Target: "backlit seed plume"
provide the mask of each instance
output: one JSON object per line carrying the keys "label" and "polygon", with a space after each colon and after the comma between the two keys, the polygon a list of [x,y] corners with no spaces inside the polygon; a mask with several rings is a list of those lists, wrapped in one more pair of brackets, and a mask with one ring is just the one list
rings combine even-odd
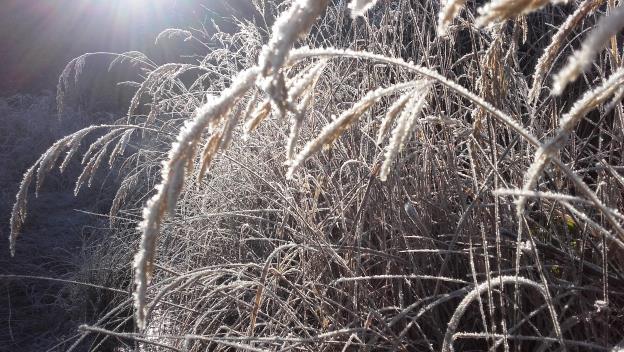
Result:
{"label": "backlit seed plume", "polygon": [[350,8],[352,16],[364,16],[366,12],[376,4],[378,0],[351,0],[350,4],[347,6]]}
{"label": "backlit seed plume", "polygon": [[123,155],[128,144],[134,131],[135,130],[131,129],[124,132],[124,133],[119,140],[113,149],[114,150],[110,153],[109,160],[109,166],[113,167],[112,166],[114,162],[117,157]]}
{"label": "backlit seed plume", "polygon": [[291,119],[291,127],[287,144],[287,155],[288,163],[292,161],[295,155],[295,149],[299,134],[300,129],[303,123],[304,117],[312,101],[313,95],[313,90],[317,83],[323,70],[327,64],[327,60],[322,60],[314,66],[300,79],[294,82],[289,93],[289,98],[290,104],[294,105],[297,99],[304,95],[300,102],[296,108]]}
{"label": "backlit seed plume", "polygon": [[305,95],[301,102],[298,106],[296,110],[291,119],[291,127],[287,144],[287,153],[286,153],[288,162],[290,162],[294,159],[295,153],[295,149],[301,127],[306,113],[309,107],[312,100],[313,94],[309,93],[310,94]]}
{"label": "backlit seed plume", "polygon": [[168,28],[159,33],[155,41],[155,45],[158,45],[160,41],[164,39],[183,38],[184,41],[187,41],[191,39],[193,35],[190,31],[176,28]]}
{"label": "backlit seed plume", "polygon": [[143,212],[143,220],[138,227],[142,234],[139,250],[134,258],[135,280],[135,287],[134,301],[136,312],[136,320],[139,328],[144,328],[146,324],[146,300],[147,286],[153,274],[156,245],[163,217],[167,211],[172,212],[185,179],[186,165],[194,159],[197,144],[204,130],[210,125],[215,125],[222,121],[235,105],[253,85],[259,73],[258,69],[254,68],[241,72],[233,81],[230,87],[222,92],[220,96],[210,100],[210,101],[196,110],[194,118],[185,125],[169,152],[167,160],[163,164],[161,184],[156,187],[157,192],[148,202]]}
{"label": "backlit seed plume", "polygon": [[65,137],[57,142],[43,154],[38,164],[37,173],[36,190],[36,194],[38,195],[46,175],[52,170],[62,151],[70,145],[72,140],[72,135]]}
{"label": "backlit seed plume", "polygon": [[262,88],[267,92],[279,109],[280,114],[283,114],[286,109],[286,95],[285,80],[281,71],[284,64],[287,61],[289,52],[296,41],[301,37],[306,35],[316,20],[328,5],[329,0],[295,0],[288,11],[280,15],[273,26],[271,38],[268,43],[263,49],[258,63],[262,73],[262,78],[259,83]]}
{"label": "backlit seed plume", "polygon": [[377,145],[381,145],[385,136],[390,129],[396,118],[401,112],[405,106],[412,96],[410,93],[406,93],[395,101],[390,107],[383,120],[379,129],[376,141]]}
{"label": "backlit seed plume", "polygon": [[220,131],[214,133],[207,141],[202,152],[201,158],[200,171],[197,177],[198,184],[203,178],[207,170],[210,165],[216,154],[221,141],[222,134]]}
{"label": "backlit seed plume", "polygon": [[264,121],[271,111],[271,105],[269,100],[265,100],[259,104],[249,115],[251,117],[247,121],[244,126],[244,130],[247,135],[252,132],[259,126],[262,121]]}
{"label": "backlit seed plume", "polygon": [[624,7],[621,6],[613,10],[611,14],[601,19],[596,27],[583,42],[580,50],[573,53],[565,67],[559,71],[554,78],[553,87],[553,95],[560,95],[568,84],[576,80],[580,74],[589,68],[595,57],[607,44],[612,36],[618,33],[624,26]]}
{"label": "backlit seed plume", "polygon": [[9,239],[11,256],[15,256],[16,241],[24,223],[27,213],[27,204],[28,192],[34,176],[37,163],[36,163],[25,172],[20,184],[15,203],[14,203],[10,220],[10,224],[11,230]]}
{"label": "backlit seed plume", "polygon": [[[27,211],[27,201],[28,191],[34,178],[36,177],[36,192],[37,194],[42,185],[47,174],[52,170],[59,159],[61,153],[66,151],[66,156],[62,162],[60,168],[62,172],[67,164],[78,148],[82,139],[88,134],[96,129],[118,127],[110,125],[93,125],[80,130],[59,140],[52,145],[25,173],[20,184],[13,207],[10,220],[10,248],[12,255],[14,255],[17,238],[19,235],[26,219]],[[95,167],[101,160],[102,154],[96,154],[101,158],[91,158]],[[85,174],[84,169],[82,179],[91,179],[92,174]]]}
{"label": "backlit seed plume", "polygon": [[408,139],[416,123],[416,119],[420,114],[426,103],[429,90],[430,90],[430,84],[428,83],[421,87],[417,88],[412,94],[413,94],[402,113],[393,132],[388,146],[385,153],[385,158],[380,171],[380,178],[382,181],[386,181],[396,158],[399,153],[403,148],[405,143]]}
{"label": "backlit seed plume", "polygon": [[404,90],[418,86],[418,83],[409,82],[394,85],[387,88],[380,88],[370,92],[363,98],[349,109],[344,112],[337,118],[329,124],[324,127],[315,139],[307,143],[303,150],[290,162],[289,168],[287,174],[287,178],[292,178],[297,169],[311,156],[321,150],[323,146],[332,144],[337,139],[363,114],[382,97]]}
{"label": "backlit seed plume", "polygon": [[[321,60],[316,64],[305,69],[298,73],[292,78],[287,80],[284,88],[286,93],[281,98],[284,106],[288,106],[295,114],[299,114],[295,111],[296,102],[305,92],[315,85],[326,64],[326,60]],[[254,109],[252,105],[247,106],[244,113],[245,119],[244,132],[247,135],[255,130],[270,114],[272,105],[270,99],[266,99]],[[254,104],[256,99],[252,97],[248,104]]]}
{"label": "backlit seed plume", "polygon": [[553,62],[558,55],[562,46],[566,43],[565,39],[580,22],[603,1],[598,0],[584,0],[575,11],[574,13],[567,17],[566,21],[560,25],[556,34],[552,37],[551,42],[545,50],[535,66],[535,71],[532,77],[532,85],[529,94],[529,102],[534,102],[538,97],[545,77]]}
{"label": "backlit seed plume", "polygon": [[465,4],[465,0],[447,0],[442,8],[439,13],[438,24],[438,35],[443,36],[447,34],[448,27],[449,27],[453,20],[458,14],[461,9]]}
{"label": "backlit seed plume", "polygon": [[[546,166],[550,158],[554,157],[575,127],[585,115],[609,99],[624,82],[624,69],[621,68],[611,75],[604,83],[590,91],[585,93],[583,97],[575,102],[569,112],[563,115],[559,121],[559,127],[556,135],[538,148],[535,159],[531,166],[527,170],[522,191],[526,192],[531,191],[536,187],[538,180]],[[527,196],[520,196],[516,206],[517,215],[520,216],[524,211],[527,200]]]}
{"label": "backlit seed plume", "polygon": [[521,15],[525,15],[541,8],[549,4],[563,3],[567,3],[568,0],[495,0],[480,8],[478,11],[480,15],[475,22],[477,26],[482,27],[494,22],[502,21],[508,19]]}

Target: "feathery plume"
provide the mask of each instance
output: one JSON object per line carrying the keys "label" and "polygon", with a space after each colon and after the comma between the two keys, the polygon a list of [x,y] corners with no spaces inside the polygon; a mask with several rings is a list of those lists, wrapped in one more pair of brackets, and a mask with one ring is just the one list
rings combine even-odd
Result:
{"label": "feathery plume", "polygon": [[305,93],[311,88],[315,86],[319,78],[327,64],[327,60],[320,60],[319,62],[305,70],[296,75],[293,79],[288,82],[288,105],[295,105],[296,101]]}
{"label": "feathery plume", "polygon": [[110,71],[117,65],[122,64],[127,61],[133,66],[138,66],[141,64],[149,66],[153,66],[153,62],[144,54],[138,51],[129,51],[118,55],[113,59],[109,65],[108,70]]}
{"label": "feathery plume", "polygon": [[281,69],[286,61],[290,51],[296,40],[307,33],[317,18],[324,11],[330,0],[296,0],[287,11],[280,15],[273,26],[271,39],[263,49],[258,63],[262,73],[262,78],[258,83],[271,98],[278,108],[278,112],[283,116],[283,114],[287,108],[286,103],[286,92],[285,81]]}
{"label": "feathery plume", "polygon": [[567,17],[565,22],[560,26],[557,32],[552,38],[551,42],[545,50],[535,66],[535,71],[532,77],[532,85],[529,94],[529,102],[533,102],[538,98],[546,73],[550,67],[559,52],[560,49],[565,42],[564,40],[581,21],[603,1],[599,0],[585,0],[571,15]]}
{"label": "feathery plume", "polygon": [[86,128],[73,134],[71,139],[67,145],[67,151],[63,160],[59,168],[61,172],[64,172],[72,158],[77,152],[79,148],[82,141],[87,134],[93,130],[92,128]]}
{"label": "feathery plume", "polygon": [[[65,97],[72,87],[75,87],[77,82],[78,82],[86,61],[89,56],[94,55],[93,53],[87,53],[73,59],[66,65],[58,79],[56,100],[57,104],[57,111],[60,119],[65,111]],[[73,72],[73,83],[70,79]]]}
{"label": "feathery plume", "polygon": [[262,121],[264,121],[271,111],[271,105],[269,100],[265,100],[256,107],[250,115],[251,117],[245,124],[244,128],[246,135],[252,132],[259,126]]}
{"label": "feathery plume", "polygon": [[458,14],[462,7],[463,8],[465,4],[465,0],[446,0],[444,5],[440,11],[438,19],[438,36],[443,36],[447,34],[448,28],[452,22],[452,21]]}
{"label": "feathery plume", "polygon": [[406,141],[414,128],[416,119],[420,114],[425,105],[430,88],[430,83],[426,82],[422,86],[417,88],[410,99],[405,109],[402,113],[393,132],[389,145],[386,149],[384,161],[380,170],[380,178],[382,181],[386,181],[396,158],[399,153],[403,148]]}
{"label": "feathery plume", "polygon": [[295,110],[291,119],[291,126],[287,146],[287,162],[289,163],[294,159],[296,143],[298,139],[300,129],[305,115],[314,95],[312,91],[316,85],[321,74],[327,63],[326,59],[321,61],[315,65],[300,79],[293,82],[292,87],[289,92],[289,101],[293,104],[302,94],[306,94]]}
{"label": "feathery plume", "polygon": [[15,255],[16,240],[25,221],[27,213],[27,204],[28,190],[34,176],[37,163],[36,163],[25,172],[16,195],[16,200],[13,206],[10,221],[11,232],[9,239],[11,256]]}
{"label": "feathery plume", "polygon": [[185,38],[182,40],[186,41],[190,40],[193,36],[191,32],[190,31],[176,28],[167,28],[159,33],[156,38],[154,44],[157,45],[164,39]]}
{"label": "feathery plume", "polygon": [[76,182],[74,190],[74,196],[78,195],[80,190],[86,181],[87,187],[91,187],[91,182],[96,171],[106,151],[107,143],[94,155],[91,158],[84,167],[82,172],[79,176]]}
{"label": "feathery plume", "polygon": [[207,169],[210,165],[220,145],[222,134],[220,131],[213,133],[207,142],[202,152],[201,160],[201,164],[200,171],[197,177],[197,183],[199,183],[203,178]]}
{"label": "feathery plume", "polygon": [[124,132],[124,129],[114,129],[100,137],[94,142],[90,145],[88,149],[83,156],[81,163],[85,164],[90,157],[97,151],[103,148],[109,144],[111,140],[112,140]]}
{"label": "feathery plume", "polygon": [[137,326],[144,329],[146,322],[146,300],[147,286],[153,274],[154,267],[155,249],[163,217],[167,210],[172,211],[184,181],[185,167],[189,160],[193,159],[197,143],[207,125],[216,124],[223,119],[237,102],[253,85],[259,73],[259,69],[251,68],[238,74],[229,88],[223,91],[221,95],[198,108],[193,119],[187,123],[178,136],[178,141],[173,144],[168,156],[168,160],[163,163],[162,176],[162,181],[156,188],[157,192],[149,201],[143,211],[143,220],[138,227],[142,233],[139,250],[134,258],[135,280],[135,289],[134,298]]}
{"label": "feathery plume", "polygon": [[351,1],[348,6],[351,11],[352,16],[364,16],[366,12],[376,4],[378,0],[351,0]]}
{"label": "feathery plume", "polygon": [[495,0],[480,8],[478,11],[480,15],[475,21],[477,26],[482,27],[496,21],[502,21],[516,16],[528,14],[549,4],[565,3],[569,0]]}
{"label": "feathery plume", "polygon": [[116,158],[123,155],[132,135],[134,131],[134,129],[130,129],[125,132],[124,132],[110,154],[109,161],[109,166],[112,166]]}
{"label": "feathery plume", "polygon": [[181,65],[176,63],[169,63],[161,66],[150,72],[146,79],[142,83],[138,90],[136,91],[131,100],[127,115],[129,118],[133,116],[135,110],[139,107],[141,98],[143,94],[149,91],[161,80],[166,78],[177,71]]}
{"label": "feathery plume", "polygon": [[589,68],[595,57],[609,42],[610,37],[618,33],[624,26],[624,6],[620,6],[613,10],[611,14],[602,18],[582,44],[581,49],[575,52],[569,57],[567,65],[563,68],[555,75],[553,85],[553,95],[560,95],[569,83],[575,81],[580,74]]}
{"label": "feathery plume", "polygon": [[[318,77],[322,72],[326,65],[326,60],[321,60],[320,62],[298,73],[293,78],[288,80],[285,85],[285,91],[287,91],[282,98],[284,106],[288,106],[295,114],[298,114],[297,110],[292,108],[295,104],[296,100],[310,88],[316,84]],[[244,129],[246,135],[254,131],[268,116],[271,111],[271,100],[266,99],[254,109],[250,114],[245,111],[245,116],[250,116],[246,123]],[[250,104],[254,103],[256,99],[251,99]],[[245,109],[249,112],[250,105]]]}
{"label": "feathery plume", "polygon": [[[548,162],[550,158],[553,158],[566,140],[576,124],[589,112],[607,100],[620,86],[624,81],[624,68],[620,68],[614,73],[603,84],[584,94],[582,98],[575,102],[569,112],[563,115],[559,121],[559,126],[557,134],[538,148],[535,159],[525,174],[525,179],[522,191],[525,192],[532,191],[537,184],[537,182]],[[516,206],[517,217],[520,217],[524,211],[527,199],[527,196],[519,196]]]}
{"label": "feathery plume", "polygon": [[381,145],[384,137],[390,129],[396,118],[403,109],[407,103],[413,96],[411,93],[406,93],[394,102],[390,107],[383,120],[379,129],[376,141],[377,145]]}
{"label": "feathery plume", "polygon": [[56,142],[43,154],[40,160],[38,168],[37,167],[36,195],[37,196],[40,189],[42,185],[46,175],[51,171],[59,157],[62,151],[70,145],[72,137],[72,135],[67,136]]}
{"label": "feathery plume", "polygon": [[296,50],[292,53],[291,58],[294,61],[312,57],[316,58],[347,57],[357,58],[379,62],[400,67],[419,74],[436,82],[452,91],[456,94],[469,100],[478,107],[482,108],[498,121],[507,126],[517,133],[534,146],[540,146],[538,139],[534,136],[514,119],[496,108],[482,98],[472,93],[462,86],[446,78],[442,75],[435,71],[398,58],[391,58],[386,56],[364,51],[346,50],[332,48],[320,49],[301,48]]}
{"label": "feathery plume", "polygon": [[419,85],[419,83],[409,82],[394,85],[386,88],[381,88],[367,93],[365,97],[355,104],[349,109],[344,112],[337,118],[329,124],[325,126],[315,139],[307,143],[303,150],[290,162],[289,168],[287,174],[287,178],[292,178],[297,169],[312,155],[319,151],[324,145],[330,145],[346,130],[363,114],[382,97],[393,93],[399,91],[411,88]]}
{"label": "feathery plume", "polygon": [[290,163],[293,159],[295,155],[295,149],[302,123],[303,123],[304,117],[310,104],[312,100],[313,95],[314,94],[310,93],[305,95],[302,101],[297,108],[291,119],[291,126],[288,140],[287,145],[287,162]]}
{"label": "feathery plume", "polygon": [[250,97],[244,109],[243,110],[243,114],[241,118],[243,123],[246,125],[247,123],[251,118],[253,112],[258,101],[259,95],[257,90],[254,90],[253,94]]}

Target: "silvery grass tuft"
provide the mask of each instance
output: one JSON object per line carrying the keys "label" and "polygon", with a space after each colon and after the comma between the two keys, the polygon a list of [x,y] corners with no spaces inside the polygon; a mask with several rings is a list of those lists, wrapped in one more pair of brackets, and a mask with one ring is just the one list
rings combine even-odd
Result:
{"label": "silvery grass tuft", "polygon": [[566,66],[555,75],[553,85],[553,95],[560,95],[567,85],[571,82],[575,81],[580,74],[587,70],[594,60],[597,53],[605,47],[611,37],[618,33],[624,26],[624,7],[620,6],[615,9],[608,15],[600,20],[596,27],[582,43],[580,50],[574,52],[570,57]]}
{"label": "silvery grass tuft", "polygon": [[560,25],[557,33],[553,35],[550,44],[544,50],[544,52],[537,61],[532,78],[532,85],[529,94],[529,99],[531,103],[537,99],[547,72],[558,55],[562,47],[565,43],[565,39],[582,20],[592,11],[600,5],[601,1],[593,0],[584,0],[577,8],[574,13],[567,17],[564,23]]}
{"label": "silvery grass tuft", "polygon": [[[257,79],[282,115],[291,108],[291,102],[287,101],[287,93],[282,67],[287,60],[289,51],[296,40],[307,33],[316,19],[328,4],[328,0],[299,0],[294,2],[288,10],[277,19],[273,27],[272,38],[264,48],[259,61],[259,67],[246,70],[233,80],[232,85],[217,98],[198,109],[193,120],[185,126],[169,153],[168,161],[163,164],[163,180],[157,188],[157,193],[151,198],[143,212],[143,220],[139,227],[142,234],[141,246],[135,257],[135,304],[137,325],[143,329],[146,324],[146,297],[147,286],[153,274],[157,240],[164,215],[167,211],[173,215],[178,197],[184,184],[186,170],[193,162],[196,146],[205,128],[211,125],[217,125],[222,121],[228,119],[228,114],[236,103],[253,85]],[[216,148],[207,148],[204,153],[210,155],[216,152]],[[204,154],[203,163],[207,163],[211,158]]]}
{"label": "silvery grass tuft", "polygon": [[386,149],[384,157],[384,161],[381,167],[380,178],[382,181],[386,181],[391,170],[391,168],[400,151],[402,151],[407,141],[409,135],[411,135],[418,119],[422,113],[423,108],[425,107],[430,89],[430,82],[425,82],[420,86],[409,93],[411,96],[406,104],[404,109],[400,115],[395,128],[392,132],[389,144]]}

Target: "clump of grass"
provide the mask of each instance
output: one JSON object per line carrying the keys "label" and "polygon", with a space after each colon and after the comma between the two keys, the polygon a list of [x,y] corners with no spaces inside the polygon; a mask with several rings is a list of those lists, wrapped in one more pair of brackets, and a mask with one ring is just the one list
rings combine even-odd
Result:
{"label": "clump of grass", "polygon": [[[172,350],[283,349],[326,350],[361,348],[400,350],[496,350],[610,348],[621,341],[622,289],[623,189],[621,170],[622,130],[619,52],[601,53],[603,43],[616,33],[597,20],[605,6],[586,0],[576,9],[548,1],[493,2],[477,9],[463,2],[449,1],[441,9],[430,3],[360,1],[342,2],[295,0],[287,7],[256,1],[257,13],[275,23],[241,24],[241,36],[233,35],[227,51],[219,40],[198,31],[181,33],[211,49],[195,64],[144,65],[149,71],[139,87],[124,125],[113,125],[83,154],[84,169],[76,188],[87,182],[108,153],[125,158],[123,179],[110,214],[118,231],[131,234],[137,225],[141,237],[135,241],[133,306],[138,332],[131,334],[99,324],[83,327],[84,334],[106,334]],[[549,97],[540,94],[545,77],[561,64],[562,40],[594,26],[603,34],[588,59],[599,67],[582,90]],[[15,225],[25,222],[25,196],[38,168],[43,176],[66,150],[72,156],[82,130],[57,142],[26,174],[14,213]],[[446,30],[462,8],[477,26],[495,24],[483,31],[466,22]],[[553,37],[528,49],[523,35]],[[562,20],[564,25],[555,32],[534,25]],[[257,63],[246,58],[240,48],[259,54]],[[144,94],[149,96],[149,112],[142,114]],[[263,47],[258,40],[264,30],[271,34]],[[190,83],[181,77],[190,72],[199,72]],[[348,16],[366,14],[366,20],[351,21]],[[580,127],[592,117],[590,132]],[[133,53],[129,60],[149,61]],[[534,49],[545,51],[536,61]],[[521,66],[527,62],[537,62],[531,69]],[[68,73],[81,66],[74,60]],[[122,153],[132,143],[133,153]]]}

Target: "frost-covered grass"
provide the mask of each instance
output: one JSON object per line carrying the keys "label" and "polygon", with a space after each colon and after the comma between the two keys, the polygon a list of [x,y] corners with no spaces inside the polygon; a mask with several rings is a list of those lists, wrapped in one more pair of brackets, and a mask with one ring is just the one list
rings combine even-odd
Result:
{"label": "frost-covered grass", "polygon": [[[0,291],[5,292],[0,298],[0,351],[29,351],[63,350],[73,343],[79,325],[100,315],[115,298],[110,289],[102,291],[102,286],[119,286],[124,275],[130,285],[130,276],[123,264],[114,264],[115,254],[97,260],[97,255],[107,253],[101,239],[111,237],[102,219],[78,211],[104,212],[112,199],[107,194],[114,183],[101,187],[102,171],[96,179],[96,187],[76,197],[66,191],[80,172],[80,160],[71,160],[63,174],[57,171],[50,171],[36,197],[29,193],[29,222],[23,229],[23,237],[15,257],[8,255],[0,256]],[[54,96],[50,94],[36,95],[16,95],[0,99],[0,166],[0,213],[9,214],[25,168],[29,167],[53,142],[68,132],[90,123],[109,118],[108,114],[89,114],[67,113],[64,119],[58,119]],[[0,232],[8,234],[10,230],[9,219],[6,215],[0,222]],[[3,241],[0,250],[9,254],[9,242]],[[86,346],[94,340],[90,339],[82,346]]]}
{"label": "frost-covered grass", "polygon": [[[145,71],[127,115],[112,124],[89,127],[57,141],[26,173],[13,213],[11,240],[19,248],[19,231],[26,223],[24,197],[53,167],[71,159],[85,136],[97,135],[82,156],[83,171],[74,188],[88,186],[95,171],[107,164],[121,167],[120,184],[110,212],[116,253],[137,253],[124,264],[134,277],[133,291],[96,321],[83,326],[77,342],[94,335],[135,342],[142,350],[347,350],[367,347],[376,350],[495,350],[608,349],[623,340],[624,177],[622,173],[622,80],[619,27],[621,12],[612,2],[494,1],[479,7],[463,2],[292,0],[277,5],[270,1],[256,1],[255,22],[239,20],[237,33],[167,29],[161,36],[193,43],[206,50],[197,54],[197,63],[155,63],[135,52],[119,54],[114,64],[130,63]],[[81,57],[71,62],[58,83],[61,106],[72,74],[79,78]],[[581,65],[566,58],[580,45]],[[111,250],[93,254],[105,263]],[[134,317],[122,315],[132,306]],[[132,318],[136,329],[127,330]]]}

